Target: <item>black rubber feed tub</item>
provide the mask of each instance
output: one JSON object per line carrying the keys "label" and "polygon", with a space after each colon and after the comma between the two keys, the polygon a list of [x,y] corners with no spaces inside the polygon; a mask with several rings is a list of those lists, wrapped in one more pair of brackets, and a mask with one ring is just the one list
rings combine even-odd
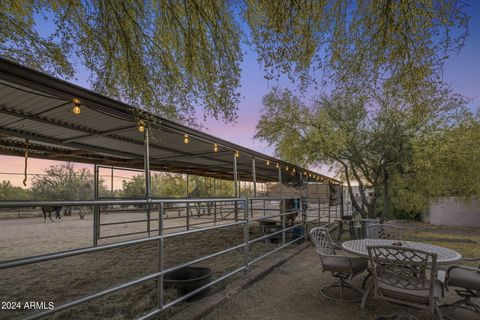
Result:
{"label": "black rubber feed tub", "polygon": [[[163,283],[165,288],[173,288],[177,289],[182,296],[188,293],[209,283],[211,279],[212,272],[209,268],[195,267],[185,267],[168,273],[164,275]],[[204,296],[208,293],[208,288],[187,299],[189,301],[195,300]]]}

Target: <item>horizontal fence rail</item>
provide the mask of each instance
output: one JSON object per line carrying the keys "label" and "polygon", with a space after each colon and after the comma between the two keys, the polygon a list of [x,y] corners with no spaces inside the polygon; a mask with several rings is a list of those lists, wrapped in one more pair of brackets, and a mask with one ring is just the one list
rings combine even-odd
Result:
{"label": "horizontal fence rail", "polygon": [[[94,241],[92,246],[0,262],[0,270],[19,267],[81,255],[89,254],[147,243],[157,243],[159,248],[158,257],[158,271],[150,274],[97,291],[58,305],[53,309],[33,312],[23,316],[18,319],[37,319],[60,312],[89,301],[153,280],[157,282],[157,307],[136,319],[150,319],[164,310],[183,301],[208,288],[242,271],[247,272],[250,266],[286,247],[305,239],[308,227],[313,223],[317,225],[329,223],[343,212],[339,206],[331,206],[327,203],[322,203],[325,199],[315,199],[292,197],[284,198],[210,198],[188,199],[147,199],[72,201],[0,201],[0,208],[63,207],[95,207],[93,222]],[[244,262],[232,271],[226,272],[218,278],[195,290],[166,303],[164,296],[164,275],[174,271],[237,251],[242,252]],[[242,243],[165,268],[164,242],[169,239],[229,228],[243,228]],[[257,243],[275,240],[279,245],[256,257],[250,257],[251,246]],[[145,225],[145,230],[110,234],[103,234],[106,228],[114,228],[120,225],[126,226]],[[121,221],[107,221],[105,217],[113,215],[126,214],[145,214],[145,218]],[[142,234],[140,239],[130,239],[112,243],[99,244],[98,241]],[[260,231],[261,235],[252,237],[250,232],[254,228]],[[175,221],[185,221],[179,225],[166,226],[166,222],[174,225]],[[292,208],[293,199],[299,199]]]}

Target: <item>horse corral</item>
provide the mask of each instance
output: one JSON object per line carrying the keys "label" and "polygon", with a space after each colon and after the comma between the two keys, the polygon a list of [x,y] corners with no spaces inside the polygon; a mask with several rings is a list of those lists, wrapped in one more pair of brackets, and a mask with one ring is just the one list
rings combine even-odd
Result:
{"label": "horse corral", "polygon": [[[72,256],[54,260],[2,270],[0,296],[7,296],[14,301],[52,301],[57,305],[116,284],[144,277],[159,271],[159,241],[151,241],[110,250]],[[211,211],[203,213],[201,202],[197,201],[189,206],[189,224],[187,229],[187,214],[185,202],[173,205],[163,214],[165,235],[174,235],[180,232],[185,234],[164,240],[163,268],[168,269],[223,251],[229,252],[192,265],[211,268],[213,281],[234,271],[245,264],[245,251],[242,245],[245,241],[244,224],[230,225],[244,221],[245,210],[235,219],[234,204],[227,205],[228,201],[216,202]],[[11,260],[86,247],[93,242],[93,224],[92,213],[80,220],[74,209],[74,215],[55,222],[43,222],[43,217],[13,218],[3,220],[1,226],[0,241],[4,244],[0,249],[2,260]],[[94,300],[51,316],[52,319],[62,319],[75,315],[75,319],[89,319],[93,312],[99,320],[119,317],[130,318],[154,308],[157,302],[157,280],[153,279],[127,288],[104,298]],[[295,225],[285,219],[285,228],[277,228],[274,232],[266,233],[260,226],[262,221],[271,221],[280,226],[283,220],[279,214],[281,205],[278,199],[250,201],[251,206],[248,215],[248,261],[252,262],[289,242],[297,243],[302,237],[294,238],[293,230],[284,230]],[[102,230],[99,237],[99,245],[118,243],[134,239],[145,239],[148,223],[145,210],[133,208],[123,211],[111,207],[102,212],[101,220],[106,229]],[[309,207],[310,215],[301,218],[316,222],[319,213],[323,222],[328,222],[328,212],[339,211],[327,205],[311,203]],[[0,319],[8,319],[26,314],[32,310],[9,310],[1,313]],[[164,293],[165,304],[181,297],[175,289],[167,289]],[[158,229],[152,227],[158,224],[158,209],[150,213],[151,235],[158,234]],[[160,316],[165,318],[189,304],[183,302]],[[221,289],[226,281],[213,286],[211,292]],[[235,279],[238,273],[225,281]],[[282,243],[282,233],[286,237]],[[218,212],[214,213],[216,203]],[[276,233],[280,238],[271,234]]]}
{"label": "horse corral", "polygon": [[[348,210],[335,188],[340,187],[339,181],[284,161],[265,155],[170,121],[0,58],[0,154],[24,157],[25,164],[29,157],[94,164],[93,193],[90,200],[0,201],[0,296],[2,301],[9,301],[8,310],[1,310],[0,319],[139,319],[166,318],[190,303],[189,298],[208,288],[214,292],[281,249],[303,241],[309,226],[330,223]],[[151,172],[163,172],[199,176],[212,181],[208,198],[189,193],[187,177],[186,198],[167,199],[151,193]],[[115,169],[120,168],[144,172],[144,195],[141,199],[100,198],[101,178],[99,172],[100,167]],[[192,291],[182,294],[172,287],[164,286],[164,276],[186,267],[200,267],[211,269],[210,282]],[[232,194],[217,196],[215,188],[216,180],[232,182]],[[258,186],[274,183],[276,195],[258,192]],[[241,180],[249,185],[248,194],[241,194]],[[73,105],[82,107],[84,111],[78,114],[70,112]],[[61,216],[66,209],[72,215]],[[187,142],[182,139],[186,134],[189,138]],[[75,193],[68,198],[77,199]]]}

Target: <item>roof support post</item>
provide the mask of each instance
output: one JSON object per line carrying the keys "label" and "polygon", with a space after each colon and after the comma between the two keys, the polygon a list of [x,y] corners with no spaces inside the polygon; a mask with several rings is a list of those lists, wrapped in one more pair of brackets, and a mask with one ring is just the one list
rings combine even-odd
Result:
{"label": "roof support post", "polygon": [[[95,248],[98,244],[99,230],[99,214],[100,214],[98,204],[93,207],[94,218],[93,216],[93,245]],[[99,168],[97,164],[94,164],[94,192],[93,196],[94,200],[98,200],[99,198]]]}
{"label": "roof support post", "polygon": [[215,177],[211,178],[213,179],[213,197],[216,197],[216,179]]}
{"label": "roof support post", "polygon": [[339,186],[341,186],[341,195],[340,193],[341,201],[340,213],[342,220],[343,218],[345,213],[344,210],[344,200],[343,191],[343,187],[340,183]]}
{"label": "roof support post", "polygon": [[[151,185],[150,162],[149,139],[149,130],[147,126],[146,126],[144,130],[144,160],[145,182],[145,197],[147,201],[151,199]],[[147,218],[147,231],[149,237],[150,235],[150,206],[151,205],[147,204],[147,212],[146,210]]]}
{"label": "roof support post", "polygon": [[257,195],[256,172],[256,166],[255,159],[256,158],[252,157],[252,169],[253,187],[253,195],[255,199]]}
{"label": "roof support post", "polygon": [[[233,154],[233,168],[234,180],[234,184],[235,198],[240,198],[238,181],[237,162],[237,154],[235,151]],[[238,202],[239,201],[235,200],[234,209],[234,216],[236,223],[238,220]]]}
{"label": "roof support post", "polygon": [[[110,180],[111,184],[111,197],[114,198],[114,185],[113,187],[114,181],[114,168],[112,165],[111,170],[111,182]],[[113,209],[113,204],[112,207]]]}
{"label": "roof support post", "polygon": [[282,176],[281,167],[279,164],[278,169],[278,179],[280,190],[280,198],[283,198],[283,191]]}
{"label": "roof support post", "polygon": [[317,198],[318,202],[318,211],[317,220],[319,223],[321,218],[320,211],[320,203],[319,186],[319,182],[317,178],[316,183]]}
{"label": "roof support post", "polygon": [[305,191],[305,198],[309,199],[307,198],[310,196],[308,190],[309,185],[310,187],[310,180],[309,182],[307,177],[307,189]]}
{"label": "roof support post", "polygon": [[238,180],[237,165],[237,156],[235,152],[234,151],[233,158],[233,172],[235,197],[238,198],[239,196]]}

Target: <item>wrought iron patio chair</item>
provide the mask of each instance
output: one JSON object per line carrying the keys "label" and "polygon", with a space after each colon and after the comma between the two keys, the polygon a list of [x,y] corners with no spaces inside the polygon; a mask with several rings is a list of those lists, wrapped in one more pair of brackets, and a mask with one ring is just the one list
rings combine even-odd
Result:
{"label": "wrought iron patio chair", "polygon": [[[374,290],[374,295],[375,299],[384,300],[394,303],[421,309],[426,309],[431,314],[437,314],[439,319],[444,319],[439,308],[439,300],[443,293],[443,283],[436,278],[437,264],[437,254],[414,249],[395,246],[367,246],[372,270],[374,286],[368,290]],[[397,319],[416,319],[412,315],[401,313],[402,312],[377,318],[381,319],[393,318]],[[365,293],[361,306],[362,310],[365,306],[366,300],[368,293]]]}
{"label": "wrought iron patio chair", "polygon": [[[341,250],[341,247],[337,246],[331,239],[328,228],[323,227],[315,227],[310,232],[310,237],[315,246],[315,248],[320,257],[323,272],[331,272],[332,276],[339,280],[332,284],[322,287],[320,291],[323,296],[328,299],[339,302],[359,302],[364,291],[354,286],[351,281],[354,277],[362,273],[366,270],[368,263],[366,259],[342,255],[337,255],[337,250]],[[328,294],[327,290],[338,286],[339,290],[339,297]],[[344,290],[346,289],[350,290],[353,295],[349,298],[344,298]],[[359,296],[355,298],[355,292]]]}
{"label": "wrought iron patio chair", "polygon": [[[365,233],[365,237],[369,239],[381,239],[398,240],[402,240],[403,236],[403,228],[394,225],[388,224],[383,224],[375,223],[373,224],[368,224],[364,227],[366,228]],[[362,285],[362,289],[366,288],[367,283],[370,279],[372,273],[369,266],[368,275],[364,279]]]}
{"label": "wrought iron patio chair", "polygon": [[[477,314],[480,316],[480,305],[476,304],[472,299],[480,298],[480,264],[478,268],[459,265],[448,267],[446,274],[445,283],[445,287],[448,292],[449,287],[456,287],[455,291],[461,298],[461,299],[451,304],[441,306],[447,308],[448,312],[445,314],[445,318],[452,319],[451,315],[457,308],[465,309]],[[461,259],[465,261],[480,261],[480,257],[469,259],[467,258]]]}
{"label": "wrought iron patio chair", "polygon": [[384,239],[401,240],[403,237],[403,228],[394,225],[388,224],[371,224],[366,226],[366,238],[373,239]]}

